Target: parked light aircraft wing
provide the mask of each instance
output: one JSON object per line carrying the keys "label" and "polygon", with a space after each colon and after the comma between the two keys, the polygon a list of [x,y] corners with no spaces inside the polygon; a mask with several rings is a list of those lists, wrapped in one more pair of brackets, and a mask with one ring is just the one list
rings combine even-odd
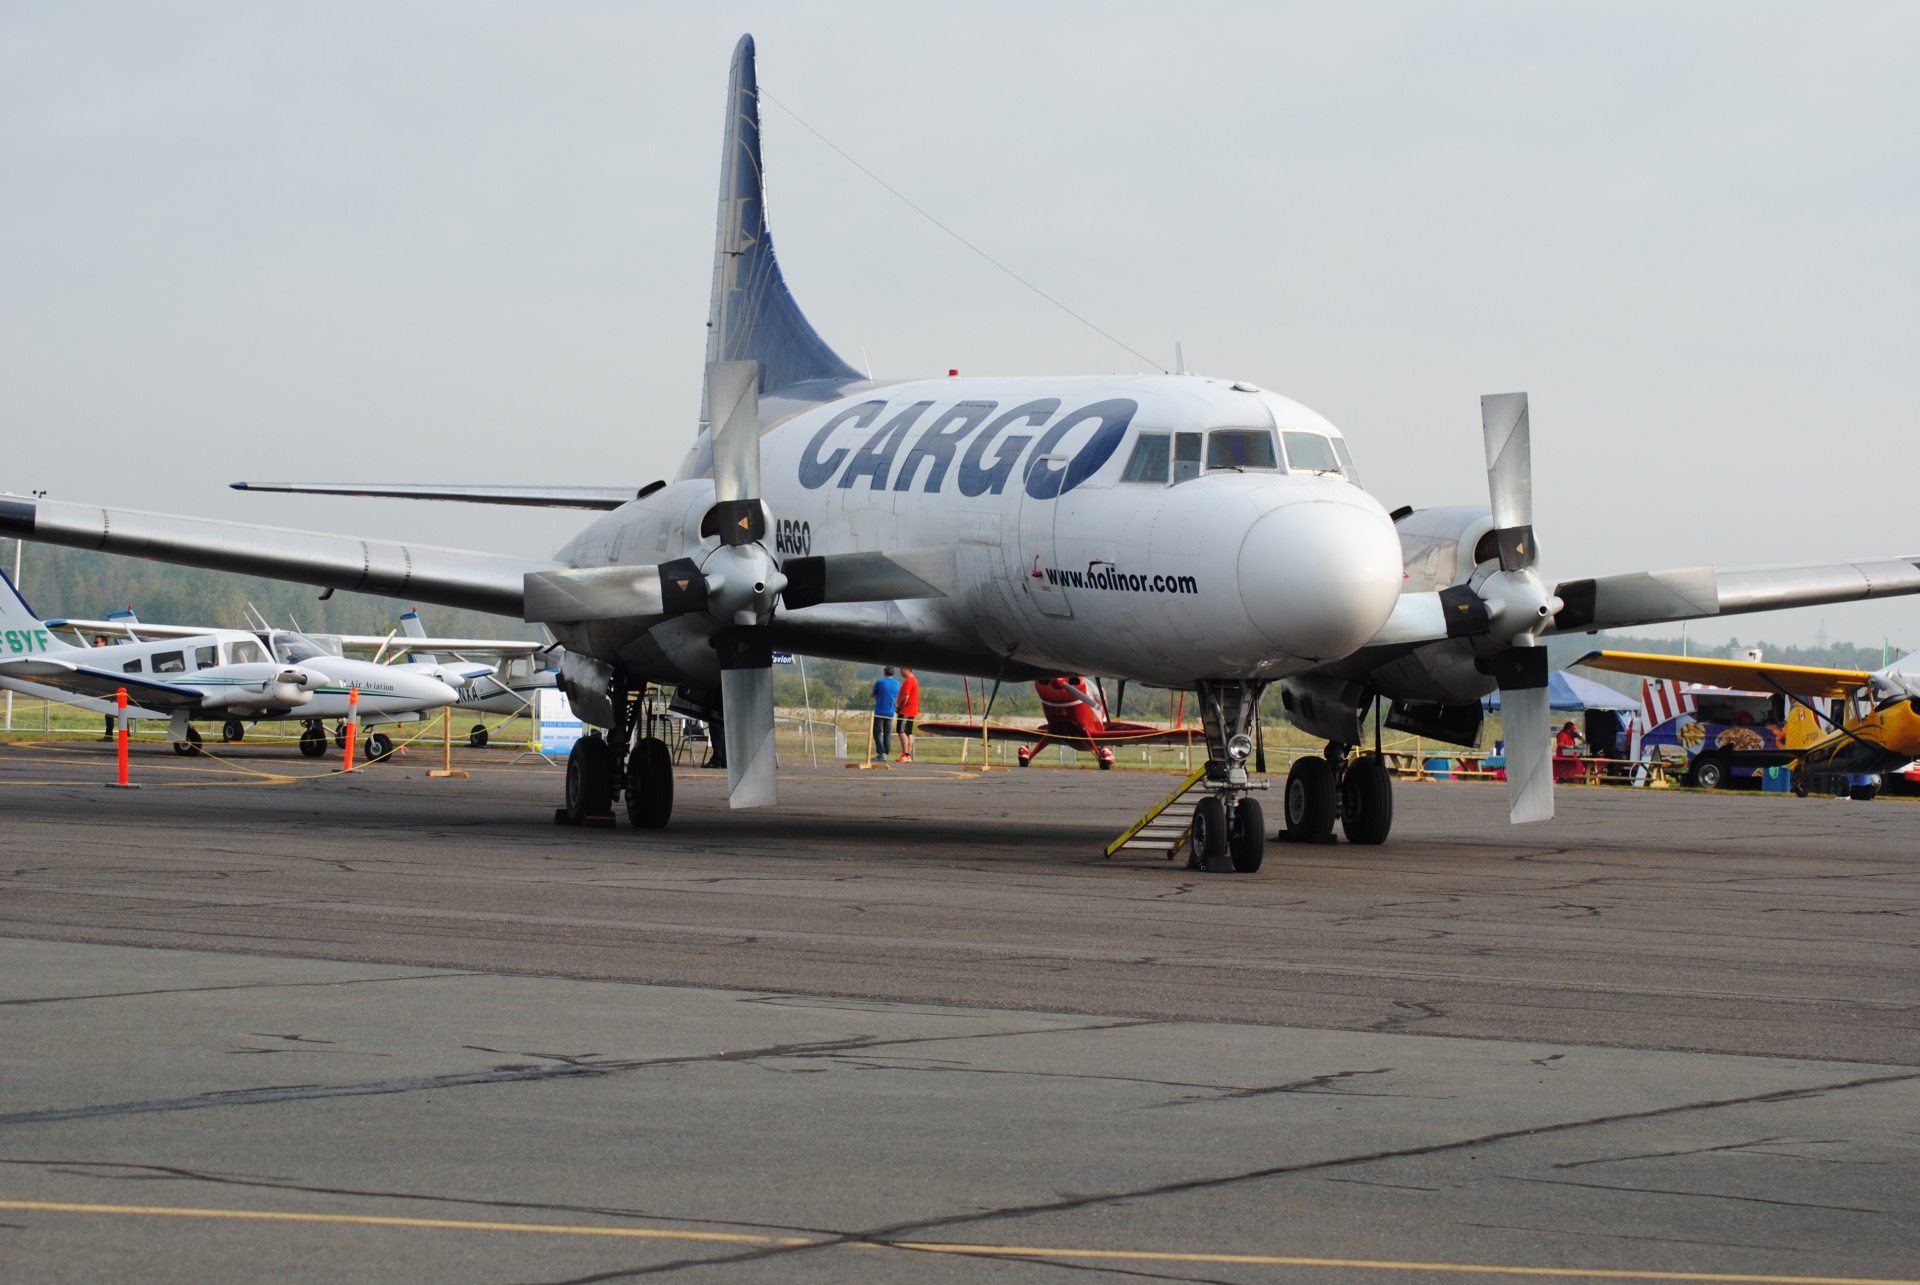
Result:
{"label": "parked light aircraft wing", "polygon": [[0,497],[0,535],[214,569],[467,608],[518,617],[522,614],[523,586],[526,573],[559,568],[556,562],[126,510],[112,510],[68,502]]}
{"label": "parked light aircraft wing", "polygon": [[[1039,726],[1026,726],[1007,724],[988,724],[987,731],[990,740],[1034,741],[1044,739],[1059,741],[1081,739],[1112,747],[1152,745],[1204,745],[1205,730],[1197,726],[1169,729],[1142,724],[1120,722],[1107,724],[1105,732],[1068,734]],[[982,729],[978,722],[917,721],[915,734],[978,740]]]}
{"label": "parked light aircraft wing", "polygon": [[377,648],[383,643],[388,643],[392,651],[412,653],[437,652],[477,653],[500,656],[526,656],[551,648],[554,644],[538,640],[427,637],[347,634],[328,634],[328,638],[337,639],[342,647],[357,649]]}
{"label": "parked light aircraft wing", "polygon": [[1841,697],[1870,684],[1872,676],[1869,672],[1784,665],[1749,661],[1619,652],[1601,650],[1586,654],[1574,663],[1598,669],[1753,692],[1781,691],[1802,697]]}
{"label": "parked light aircraft wing", "polygon": [[241,491],[430,500],[519,506],[611,511],[664,487],[665,481],[655,481],[642,487],[548,486],[432,484],[241,482],[230,483],[230,488]]}

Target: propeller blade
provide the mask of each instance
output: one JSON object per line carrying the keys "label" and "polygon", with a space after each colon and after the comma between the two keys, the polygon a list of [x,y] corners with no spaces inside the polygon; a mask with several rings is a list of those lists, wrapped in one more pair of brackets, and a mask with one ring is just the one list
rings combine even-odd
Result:
{"label": "propeller blade", "polygon": [[765,518],[761,503],[761,470],[758,399],[759,366],[755,361],[710,362],[706,369],[706,395],[712,439],[716,506],[711,519],[724,545],[750,544],[765,535]]}
{"label": "propeller blade", "polygon": [[619,566],[527,573],[524,582],[524,619],[533,622],[574,622],[656,616],[667,617],[707,610],[708,592],[705,579],[695,562],[684,558],[656,566]]}
{"label": "propeller blade", "polygon": [[777,804],[776,756],[774,738],[774,700],[770,631],[764,626],[723,628],[713,639],[722,670],[723,727],[727,757],[730,807],[737,809]]}
{"label": "propeller blade", "polygon": [[1485,453],[1491,503],[1502,569],[1512,573],[1532,566],[1537,559],[1531,523],[1532,513],[1529,410],[1526,392],[1485,395],[1481,399]]}
{"label": "propeller blade", "polygon": [[1499,683],[1506,748],[1506,767],[1511,823],[1522,824],[1550,820],[1555,815],[1548,683],[1550,668],[1546,648],[1535,645],[1506,648],[1486,660],[1482,667],[1493,674]]}
{"label": "propeller blade", "polygon": [[1461,584],[1434,592],[1420,591],[1403,593],[1397,600],[1388,621],[1368,643],[1368,647],[1411,645],[1452,638],[1484,635],[1490,632],[1491,622],[1487,604],[1475,591]]}
{"label": "propeller blade", "polygon": [[821,604],[943,597],[956,591],[958,578],[955,549],[951,547],[826,555],[787,558],[780,567],[787,580],[782,600],[789,611]]}

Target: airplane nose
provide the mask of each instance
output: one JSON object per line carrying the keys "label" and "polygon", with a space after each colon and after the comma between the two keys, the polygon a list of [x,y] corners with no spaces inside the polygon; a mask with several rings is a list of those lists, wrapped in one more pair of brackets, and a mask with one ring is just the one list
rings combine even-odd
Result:
{"label": "airplane nose", "polygon": [[1375,505],[1343,500],[1300,500],[1272,510],[1256,521],[1240,547],[1238,577],[1244,605],[1260,632],[1290,656],[1323,661],[1347,655],[1371,639],[1388,619],[1400,591],[1403,572],[1401,546],[1391,519]]}
{"label": "airplane nose", "polygon": [[458,692],[448,684],[436,678],[423,675],[410,675],[407,680],[408,694],[413,700],[436,705],[450,705],[458,702]]}

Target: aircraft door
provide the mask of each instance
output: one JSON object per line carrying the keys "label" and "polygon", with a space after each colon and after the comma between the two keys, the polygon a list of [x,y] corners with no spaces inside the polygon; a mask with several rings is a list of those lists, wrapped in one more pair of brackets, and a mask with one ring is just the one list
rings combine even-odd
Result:
{"label": "aircraft door", "polygon": [[[1022,487],[1018,510],[1018,545],[1020,557],[1020,579],[1025,584],[1029,598],[1043,614],[1070,619],[1072,612],[1066,588],[1047,573],[1060,570],[1055,556],[1054,523],[1060,505],[1057,498],[1036,499]],[[1066,454],[1042,456],[1028,464],[1029,469],[1051,465],[1062,466],[1072,457]]]}

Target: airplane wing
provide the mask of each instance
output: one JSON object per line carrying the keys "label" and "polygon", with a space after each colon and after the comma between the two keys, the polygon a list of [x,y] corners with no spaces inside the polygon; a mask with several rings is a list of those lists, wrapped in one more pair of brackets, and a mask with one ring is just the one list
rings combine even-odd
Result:
{"label": "airplane wing", "polygon": [[67,502],[9,497],[0,498],[0,535],[244,574],[248,574],[522,617],[525,575],[561,569],[561,564],[492,554],[126,510],[113,510]]}
{"label": "airplane wing", "polygon": [[45,620],[47,628],[93,634],[120,636],[137,635],[141,641],[171,638],[201,637],[213,632],[207,628],[150,624],[143,622],[132,622],[70,618]]}
{"label": "airplane wing", "polygon": [[[1158,744],[1182,745],[1204,741],[1204,731],[1197,727],[1166,729],[1143,724],[1109,723],[1106,732],[1089,738],[1096,743],[1115,746]],[[1082,733],[1056,734],[1044,728],[1007,725],[988,725],[989,738],[1035,741],[1045,738],[1060,740],[1082,738]],[[979,723],[922,721],[917,723],[916,734],[977,739],[982,733]]]}
{"label": "airplane wing", "polygon": [[304,483],[231,483],[230,488],[241,491],[431,500],[521,506],[611,511],[663,487],[665,481],[656,481],[643,487],[551,486],[479,485]]}
{"label": "airplane wing", "polygon": [[1869,684],[1872,675],[1866,672],[1771,664],[1758,662],[1605,651],[1590,652],[1575,662],[1592,668],[1753,692],[1781,691],[1804,697],[1838,697]]}
{"label": "airplane wing", "polygon": [[505,656],[527,656],[550,648],[554,644],[540,640],[416,637],[402,635],[362,635],[344,634],[327,636],[337,639],[343,649],[378,650],[385,643],[388,653],[453,652]]}
{"label": "airplane wing", "polygon": [[172,685],[139,675],[114,672],[57,659],[51,656],[37,657],[0,661],[0,676],[95,699],[115,699],[119,688],[126,688],[130,704],[161,714],[170,714],[177,710],[196,711],[203,703],[203,692],[191,687]]}
{"label": "airplane wing", "polygon": [[1920,555],[1893,559],[1724,571],[1699,566],[1559,582],[1553,592],[1564,604],[1553,620],[1552,632],[1588,631],[1920,593]]}

